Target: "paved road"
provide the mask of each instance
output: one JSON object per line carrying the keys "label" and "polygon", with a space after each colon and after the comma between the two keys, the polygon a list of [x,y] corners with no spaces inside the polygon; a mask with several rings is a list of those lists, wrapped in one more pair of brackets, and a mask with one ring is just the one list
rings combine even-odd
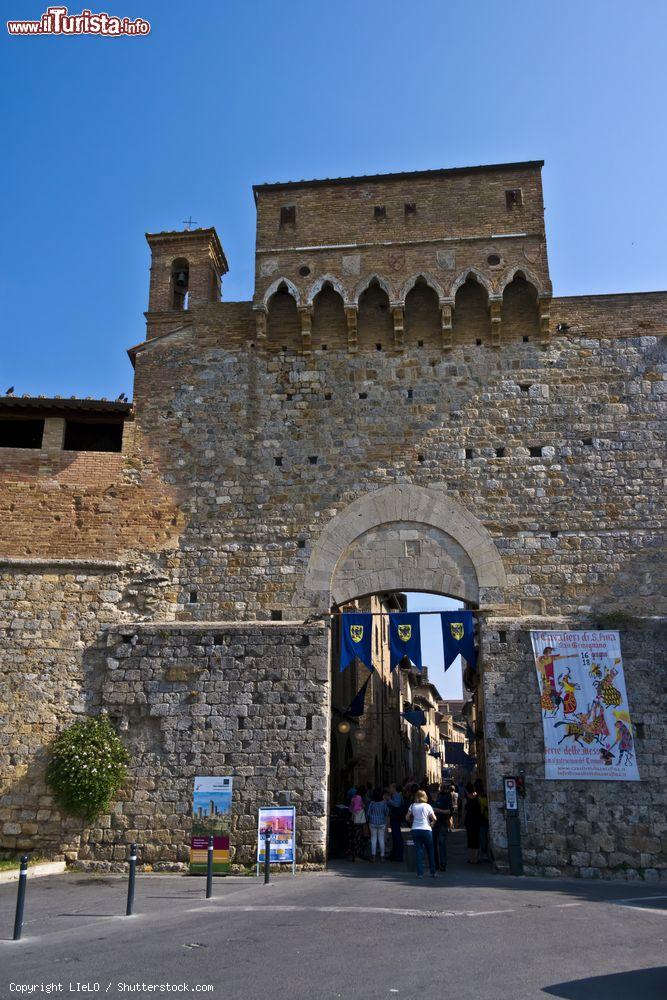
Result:
{"label": "paved road", "polygon": [[[191,995],[199,984],[213,986],[210,996],[234,1000],[263,1000],[277,996],[293,1000],[340,998],[415,1000],[445,996],[463,1000],[525,1000],[555,996],[575,1000],[666,1000],[667,885],[515,879],[461,866],[440,879],[419,881],[392,865],[339,864],[331,873],[277,876],[269,887],[249,878],[228,878],[215,881],[213,901],[204,900],[204,880],[170,875],[138,876],[135,917],[124,917],[126,884],[124,877],[71,874],[34,879],[29,883],[23,941],[11,943],[16,886],[0,885],[0,998],[16,997],[15,985],[34,986],[41,998],[41,984],[63,984],[53,995],[76,996],[77,984],[99,984],[99,996],[149,995],[126,986],[186,984]],[[79,990],[79,1000],[92,993]]]}

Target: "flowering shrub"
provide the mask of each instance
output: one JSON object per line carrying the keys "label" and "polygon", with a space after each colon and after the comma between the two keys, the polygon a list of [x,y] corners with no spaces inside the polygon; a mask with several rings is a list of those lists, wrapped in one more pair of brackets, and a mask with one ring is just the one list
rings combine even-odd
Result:
{"label": "flowering shrub", "polygon": [[75,722],[56,738],[51,748],[50,760],[46,772],[47,783],[66,812],[80,816],[89,822],[108,809],[125,776],[129,756],[107,716],[103,715]]}

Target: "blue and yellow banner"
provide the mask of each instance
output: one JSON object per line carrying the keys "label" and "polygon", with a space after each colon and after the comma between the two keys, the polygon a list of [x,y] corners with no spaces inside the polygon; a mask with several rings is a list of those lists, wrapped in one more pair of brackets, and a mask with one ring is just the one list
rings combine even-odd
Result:
{"label": "blue and yellow banner", "polygon": [[372,614],[358,613],[343,613],[340,618],[341,641],[340,656],[340,672],[344,671],[355,659],[359,659],[368,669],[373,670],[372,657]]}
{"label": "blue and yellow banner", "polygon": [[416,613],[394,613],[389,615],[390,667],[392,671],[398,666],[406,668],[412,667],[422,670],[420,627],[420,615]]}
{"label": "blue and yellow banner", "polygon": [[472,669],[476,669],[477,657],[474,642],[474,622],[472,612],[468,610],[441,612],[441,619],[443,639],[444,669],[447,670],[457,656],[461,655]]}

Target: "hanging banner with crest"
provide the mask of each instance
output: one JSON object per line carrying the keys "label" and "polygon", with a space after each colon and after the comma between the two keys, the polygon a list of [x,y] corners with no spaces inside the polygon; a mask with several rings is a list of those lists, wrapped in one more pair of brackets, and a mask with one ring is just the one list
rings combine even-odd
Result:
{"label": "hanging banner with crest", "polygon": [[472,669],[476,669],[477,657],[474,642],[474,619],[471,611],[463,610],[442,612],[440,616],[442,625],[444,660],[444,667],[445,671],[453,663],[457,656],[461,655]]}
{"label": "hanging banner with crest", "polygon": [[614,780],[640,781],[636,760],[633,732],[624,678],[619,635],[618,631],[530,631],[538,681],[545,747],[545,779]]}
{"label": "hanging banner with crest", "polygon": [[392,671],[397,667],[422,669],[421,651],[420,618],[419,613],[391,613],[389,618],[390,669]]}
{"label": "hanging banner with crest", "polygon": [[340,616],[341,645],[340,656],[340,672],[344,671],[356,658],[370,670],[373,670],[372,657],[372,615],[363,613],[345,613]]}

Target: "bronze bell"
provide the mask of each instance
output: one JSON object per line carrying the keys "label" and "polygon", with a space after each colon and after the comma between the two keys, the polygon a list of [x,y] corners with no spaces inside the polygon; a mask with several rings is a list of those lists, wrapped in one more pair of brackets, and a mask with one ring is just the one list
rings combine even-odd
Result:
{"label": "bronze bell", "polygon": [[186,287],[188,283],[188,272],[182,270],[175,273],[175,285],[182,287]]}

